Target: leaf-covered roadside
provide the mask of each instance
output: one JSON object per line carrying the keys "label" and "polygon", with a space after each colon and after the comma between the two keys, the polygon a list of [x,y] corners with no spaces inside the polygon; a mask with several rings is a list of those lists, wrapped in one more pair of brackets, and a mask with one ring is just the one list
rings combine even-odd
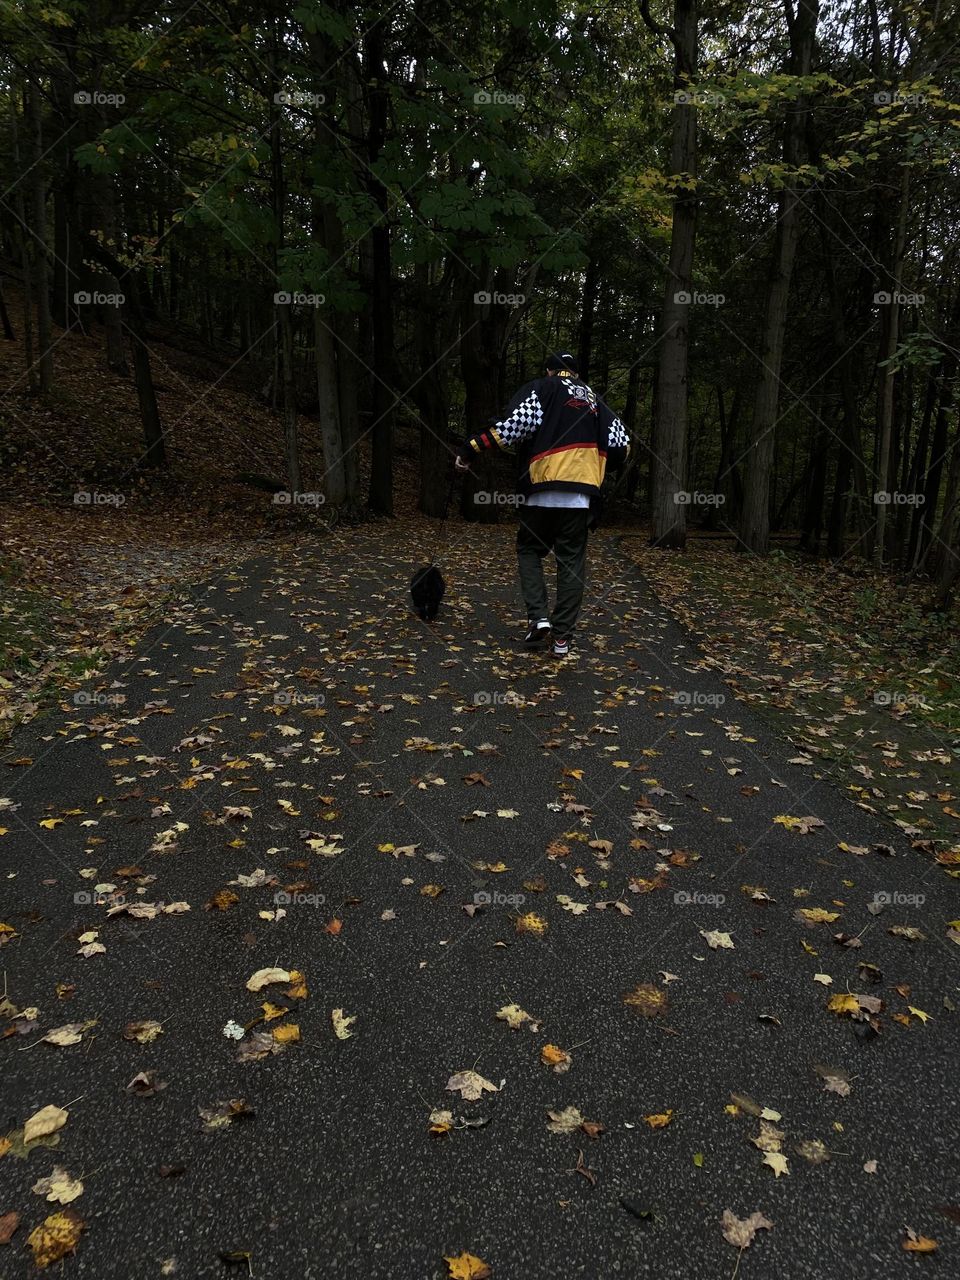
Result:
{"label": "leaf-covered roadside", "polygon": [[147,629],[161,618],[173,595],[243,558],[246,545],[227,538],[198,538],[184,517],[182,524],[168,515],[161,518],[115,512],[94,522],[84,513],[22,503],[0,505],[0,741],[8,739],[17,724],[26,723],[55,698],[70,698],[110,662],[128,653]]}
{"label": "leaf-covered roadside", "polygon": [[955,782],[960,749],[960,616],[925,612],[929,589],[923,584],[905,584],[858,564],[854,569],[839,569],[781,550],[765,561],[701,539],[687,552],[666,557],[650,550],[639,536],[627,535],[621,541],[626,553],[639,565],[662,602],[693,632],[703,653],[705,666],[720,673],[737,697],[749,702],[816,762],[817,769],[840,783],[857,803],[888,818],[916,837],[954,843],[960,835],[960,801]]}

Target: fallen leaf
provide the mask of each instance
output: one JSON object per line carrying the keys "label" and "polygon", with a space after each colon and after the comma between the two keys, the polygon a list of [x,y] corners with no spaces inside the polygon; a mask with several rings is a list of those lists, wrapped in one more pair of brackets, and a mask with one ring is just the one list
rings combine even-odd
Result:
{"label": "fallen leaf", "polygon": [[491,1268],[477,1256],[465,1251],[459,1255],[453,1256],[443,1255],[448,1267],[448,1280],[487,1280],[492,1274]]}
{"label": "fallen leaf", "polygon": [[26,1145],[39,1138],[46,1137],[64,1126],[68,1117],[68,1112],[54,1105],[50,1104],[33,1114],[25,1123],[23,1133],[23,1140]]}
{"label": "fallen leaf", "polygon": [[554,1133],[570,1133],[580,1129],[584,1122],[584,1118],[578,1109],[571,1105],[560,1111],[554,1111],[548,1110],[549,1119],[547,1123],[548,1130]]}
{"label": "fallen leaf", "polygon": [[152,1043],[163,1031],[162,1025],[154,1020],[128,1022],[122,1033],[124,1040],[134,1040],[141,1044]]}
{"label": "fallen leaf", "polygon": [[480,1099],[484,1092],[498,1092],[499,1088],[472,1070],[465,1070],[451,1075],[446,1085],[447,1091],[460,1092],[463,1099],[472,1101]]}
{"label": "fallen leaf", "polygon": [[786,1157],[779,1152],[772,1152],[768,1151],[763,1154],[762,1163],[772,1169],[777,1179],[783,1174],[789,1174],[788,1163]]}
{"label": "fallen leaf", "polygon": [[541,1050],[541,1060],[543,1064],[552,1067],[555,1072],[559,1074],[569,1071],[572,1061],[571,1055],[557,1046],[550,1044],[545,1044]]}
{"label": "fallen leaf", "polygon": [[504,1006],[496,1012],[496,1018],[507,1022],[509,1027],[514,1030],[519,1029],[524,1022],[533,1022],[534,1020],[528,1013],[515,1004]]}
{"label": "fallen leaf", "polygon": [[668,1003],[667,993],[659,988],[654,984],[638,984],[633,992],[627,994],[624,998],[624,1003],[630,1007],[635,1008],[645,1017],[653,1017],[665,1011]]}
{"label": "fallen leaf", "polygon": [[729,1209],[725,1209],[721,1221],[721,1229],[725,1240],[732,1245],[741,1249],[748,1247],[752,1244],[757,1231],[761,1229],[770,1230],[773,1226],[772,1222],[759,1212],[755,1212],[745,1219],[738,1219]]}
{"label": "fallen leaf", "polygon": [[356,1015],[346,1016],[342,1008],[337,1008],[332,1010],[331,1016],[334,1030],[337,1037],[342,1040],[352,1037],[355,1033],[352,1029],[352,1025],[356,1020]]}
{"label": "fallen leaf", "polygon": [[151,1097],[167,1087],[167,1082],[159,1077],[158,1071],[152,1070],[138,1072],[130,1081],[126,1087],[127,1091],[141,1097]]}
{"label": "fallen leaf", "polygon": [[54,1166],[51,1174],[39,1180],[33,1185],[32,1189],[36,1194],[45,1196],[48,1201],[67,1204],[78,1198],[83,1192],[84,1187],[82,1181],[73,1178],[66,1169],[60,1166]]}
{"label": "fallen leaf", "polygon": [[42,1041],[61,1047],[69,1046],[80,1042],[84,1032],[95,1025],[96,1019],[83,1022],[65,1024],[50,1031],[41,1038]]}
{"label": "fallen leaf", "polygon": [[938,1242],[934,1239],[917,1234],[912,1228],[905,1228],[906,1236],[902,1243],[902,1249],[909,1252],[924,1253],[930,1253],[938,1249]]}
{"label": "fallen leaf", "polygon": [[730,933],[713,930],[699,930],[701,935],[712,949],[733,949],[734,945]]}
{"label": "fallen leaf", "polygon": [[259,992],[263,987],[273,984],[291,981],[291,973],[286,970],[278,968],[265,968],[257,971],[249,978],[246,984],[246,989],[252,992]]}
{"label": "fallen leaf", "polygon": [[75,1251],[81,1235],[87,1224],[71,1209],[48,1216],[43,1223],[34,1229],[27,1238],[27,1243],[33,1251],[35,1264],[42,1269]]}

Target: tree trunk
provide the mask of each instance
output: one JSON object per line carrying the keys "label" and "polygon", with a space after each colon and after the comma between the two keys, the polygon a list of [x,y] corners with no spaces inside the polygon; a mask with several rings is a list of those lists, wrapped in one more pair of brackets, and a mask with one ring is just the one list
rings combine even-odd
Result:
{"label": "tree trunk", "polygon": [[[686,506],[679,496],[685,488],[688,402],[689,305],[696,227],[697,130],[695,105],[691,100],[698,59],[698,0],[674,0],[674,26],[670,33],[675,49],[674,88],[678,95],[673,106],[670,171],[677,184],[674,200],[670,255],[659,329],[660,357],[656,384],[652,449],[652,545],[666,548],[683,548],[686,538]],[[646,4],[641,4],[644,19],[651,25]]]}
{"label": "tree trunk", "polygon": [[368,160],[367,187],[380,215],[369,233],[372,259],[371,322],[373,350],[373,407],[371,469],[368,503],[372,511],[393,515],[393,461],[396,396],[394,390],[395,383],[391,247],[388,191],[374,174],[387,134],[388,104],[384,67],[384,27],[386,19],[382,14],[368,31],[364,51],[364,77],[369,87],[368,100],[369,120],[367,138]]}
{"label": "tree trunk", "polygon": [[[103,309],[103,317],[108,368],[120,376],[128,378],[129,374],[123,337],[120,306],[107,306]],[[111,176],[101,174],[96,181],[100,219],[107,248],[113,255],[117,253],[115,200]],[[106,274],[106,292],[117,294],[121,292],[119,282],[113,274]]]}
{"label": "tree trunk", "polygon": [[342,506],[346,499],[346,481],[343,456],[343,442],[340,418],[339,389],[337,377],[335,339],[333,332],[317,307],[315,314],[316,367],[319,423],[324,458],[325,492],[327,502],[336,508]]}
{"label": "tree trunk", "polygon": [[47,395],[53,387],[53,359],[49,283],[47,231],[47,193],[43,162],[43,129],[39,88],[32,86],[29,92],[29,103],[33,148],[32,162],[33,178],[32,186],[34,227],[31,242],[37,309],[39,392]]}
{"label": "tree trunk", "polygon": [[599,260],[592,251],[588,260],[585,276],[578,345],[579,373],[584,383],[589,383],[597,289],[599,281]]}
{"label": "tree trunk", "polygon": [[[24,350],[28,389],[34,395],[39,389],[34,361],[33,338],[33,283],[30,251],[28,249],[24,230],[27,225],[26,207],[22,183],[17,183],[14,196],[15,220],[15,239],[22,280],[22,307],[24,338]],[[14,165],[17,172],[22,170],[22,161],[18,120],[18,99],[20,95],[16,92],[11,94],[10,105],[11,140]],[[23,96],[24,123],[26,128],[27,102]]]}
{"label": "tree trunk", "polygon": [[[799,228],[801,202],[795,178],[790,177],[779,199],[774,247],[768,280],[764,331],[761,344],[761,373],[756,392],[740,534],[743,549],[763,556],[769,550],[771,479],[779,404],[779,389],[789,296]],[[791,47],[788,74],[801,77],[809,75],[815,41],[820,0],[800,0],[794,17],[788,3],[788,21]],[[803,94],[787,111],[784,136],[784,163],[790,170],[802,163],[807,109]]]}
{"label": "tree trunk", "polygon": [[[279,49],[280,45],[279,20],[275,19],[273,32],[268,90],[272,179],[272,201],[274,224],[273,253],[274,287],[278,291],[275,306],[276,327],[279,334],[278,348],[281,398],[280,402],[287,480],[291,499],[301,491],[301,479],[294,360],[293,301],[284,301],[280,291],[279,262],[285,239],[284,217],[285,211],[285,195],[280,115],[276,99],[281,80],[279,69]],[[209,319],[209,304],[204,294],[203,317]]]}
{"label": "tree trunk", "polygon": [[900,203],[894,239],[890,277],[890,299],[880,356],[881,367],[878,412],[878,448],[877,487],[879,500],[876,505],[876,518],[873,537],[872,556],[875,566],[880,567],[884,561],[887,506],[891,495],[887,492],[892,470],[891,452],[894,406],[894,387],[896,375],[893,363],[899,340],[899,296],[903,289],[902,274],[906,241],[909,189],[909,169],[905,166],[901,170]]}

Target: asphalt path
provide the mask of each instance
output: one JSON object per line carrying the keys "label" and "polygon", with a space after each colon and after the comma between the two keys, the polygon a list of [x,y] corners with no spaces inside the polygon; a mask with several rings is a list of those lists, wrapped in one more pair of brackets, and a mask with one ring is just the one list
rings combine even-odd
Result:
{"label": "asphalt path", "polygon": [[[731,694],[605,533],[592,544],[588,602],[571,658],[523,653],[509,529],[457,530],[444,558],[449,594],[434,626],[412,616],[405,586],[421,555],[414,529],[400,523],[305,540],[297,552],[265,556],[186,594],[128,662],[64,695],[59,707],[16,734],[0,767],[0,921],[5,922],[1,1129],[14,1145],[0,1160],[0,1211],[22,1215],[0,1258],[0,1275],[33,1274],[29,1232],[67,1207],[85,1226],[62,1271],[76,1277],[445,1277],[448,1257],[473,1254],[497,1277],[770,1277],[848,1280],[960,1271],[960,1103],[958,1097],[958,881],[827,781]],[[26,1119],[50,1103],[69,1112],[53,1146],[16,1142]],[[59,1165],[84,1187],[65,1208],[31,1189]],[[721,1233],[723,1211],[770,1220],[742,1252]],[[471,1101],[446,1086],[467,1070],[493,1086]],[[95,1020],[72,1046],[42,1041],[53,1028]],[[553,1133],[550,1117],[576,1107],[587,1127]],[[939,1243],[932,1255],[904,1251],[905,1228]],[[294,974],[253,993],[246,982],[267,967]],[[142,1021],[162,1026],[145,1044],[122,1033]],[[235,1117],[206,1126],[201,1115],[233,1100]],[[514,1004],[530,1016],[515,1030],[496,1013]],[[160,1089],[129,1089],[141,1071]],[[355,1020],[336,1034],[333,1010]]]}

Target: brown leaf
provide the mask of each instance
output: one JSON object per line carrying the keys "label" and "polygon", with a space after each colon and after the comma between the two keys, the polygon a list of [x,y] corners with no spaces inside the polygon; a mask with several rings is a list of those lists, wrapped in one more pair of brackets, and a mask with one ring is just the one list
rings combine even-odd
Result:
{"label": "brown leaf", "polygon": [[19,1212],[11,1211],[0,1216],[0,1245],[8,1244],[19,1225],[21,1218]]}
{"label": "brown leaf", "polygon": [[771,1230],[774,1224],[759,1212],[755,1212],[745,1219],[738,1219],[729,1209],[725,1209],[721,1221],[721,1229],[725,1240],[735,1247],[742,1249],[751,1245],[758,1230],[762,1229]]}

